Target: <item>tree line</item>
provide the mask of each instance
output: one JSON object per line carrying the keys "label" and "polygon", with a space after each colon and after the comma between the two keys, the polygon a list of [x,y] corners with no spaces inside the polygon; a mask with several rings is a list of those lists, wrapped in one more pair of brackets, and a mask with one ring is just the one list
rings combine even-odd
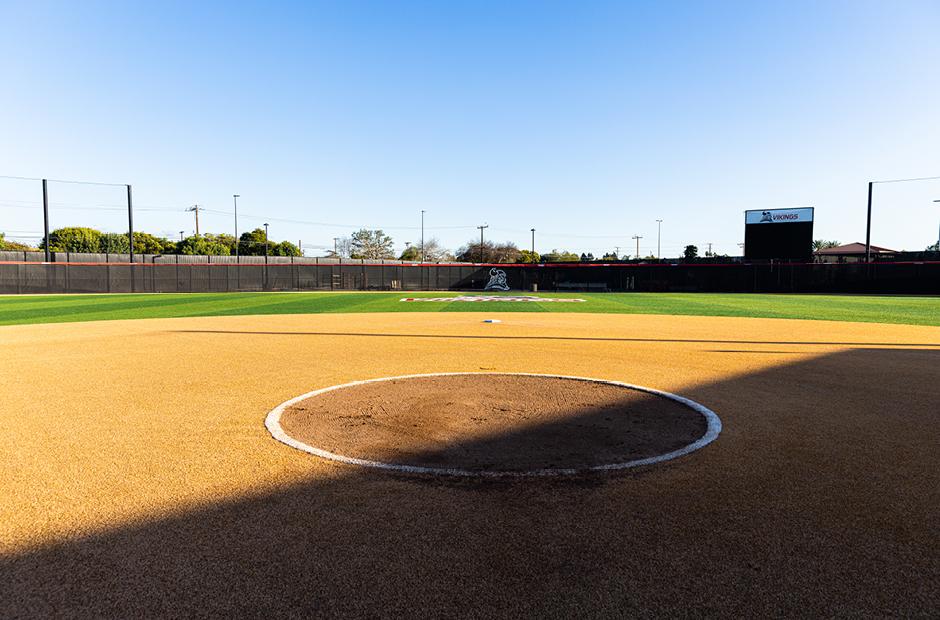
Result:
{"label": "tree line", "polygon": [[[302,256],[300,247],[287,241],[276,242],[266,241],[264,229],[258,228],[240,235],[237,241],[233,235],[210,233],[190,236],[177,241],[143,232],[135,231],[133,235],[135,252],[140,254],[223,255],[234,255],[237,243],[239,255],[248,255],[293,256]],[[130,239],[128,233],[106,233],[88,227],[65,227],[49,232],[49,248],[51,252],[104,253],[128,254],[130,250]],[[31,251],[45,251],[45,238],[36,249],[22,244],[6,241],[0,233],[0,250]]]}

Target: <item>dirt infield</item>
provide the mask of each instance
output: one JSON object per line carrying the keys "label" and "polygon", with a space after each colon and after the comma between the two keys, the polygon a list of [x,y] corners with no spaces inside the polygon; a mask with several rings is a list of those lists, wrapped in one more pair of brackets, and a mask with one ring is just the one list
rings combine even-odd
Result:
{"label": "dirt infield", "polygon": [[[503,313],[501,324],[481,324],[486,313],[222,317],[0,328],[0,399],[4,413],[0,433],[0,616],[183,615],[505,616],[510,615],[775,615],[936,616],[940,608],[940,544],[936,535],[940,498],[940,452],[935,448],[940,420],[940,328],[758,319]],[[263,426],[264,415],[280,402],[319,387],[400,374],[473,371],[524,372],[589,376],[649,386],[691,398],[718,412],[725,427],[719,440],[693,454],[660,466],[601,480],[440,481],[369,471],[315,458],[274,441]]]}
{"label": "dirt infield", "polygon": [[553,472],[604,467],[665,455],[695,442],[705,434],[708,421],[696,411],[668,398],[612,384],[566,378],[485,373],[416,377],[353,385],[309,397],[288,407],[278,422],[289,437],[334,454],[403,467],[491,474]]}

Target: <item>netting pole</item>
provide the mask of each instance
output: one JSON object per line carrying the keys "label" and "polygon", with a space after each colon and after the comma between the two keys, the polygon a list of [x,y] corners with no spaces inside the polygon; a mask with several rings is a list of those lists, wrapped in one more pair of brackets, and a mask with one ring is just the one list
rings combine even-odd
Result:
{"label": "netting pole", "polygon": [[45,254],[44,259],[46,263],[50,263],[50,244],[49,221],[48,196],[47,183],[47,179],[42,179],[43,206],[44,224],[44,232]]}
{"label": "netting pole", "polygon": [[134,231],[133,222],[132,197],[132,188],[130,184],[126,185],[127,191],[128,220],[129,224],[129,241],[130,263],[131,285],[131,292],[135,292],[135,281],[134,258],[134,239],[133,235]]}

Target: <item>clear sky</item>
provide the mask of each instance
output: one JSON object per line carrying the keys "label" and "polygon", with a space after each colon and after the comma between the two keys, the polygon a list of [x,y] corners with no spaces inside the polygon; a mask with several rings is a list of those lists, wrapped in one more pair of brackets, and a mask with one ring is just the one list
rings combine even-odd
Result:
{"label": "clear sky", "polygon": [[[940,2],[925,1],[645,2],[223,2],[50,2],[0,0],[0,174],[134,184],[136,228],[170,236],[194,229],[187,206],[203,204],[202,231],[231,232],[231,202],[238,192],[241,230],[270,221],[272,237],[324,247],[358,227],[385,227],[400,248],[419,239],[420,210],[426,210],[427,235],[453,248],[478,235],[475,226],[488,222],[487,237],[529,247],[529,229],[535,227],[537,250],[636,251],[631,236],[642,235],[641,254],[656,252],[656,219],[662,219],[663,255],[676,255],[689,243],[734,255],[743,237],[743,210],[796,206],[816,207],[816,236],[845,242],[864,240],[867,181],[940,175]],[[940,214],[940,181],[876,186],[874,244],[918,250],[936,240]],[[84,207],[121,208],[122,188],[52,184],[52,227],[86,224],[113,231],[127,230],[122,212]],[[0,229],[12,237],[36,236],[42,228],[38,183],[0,179]]]}

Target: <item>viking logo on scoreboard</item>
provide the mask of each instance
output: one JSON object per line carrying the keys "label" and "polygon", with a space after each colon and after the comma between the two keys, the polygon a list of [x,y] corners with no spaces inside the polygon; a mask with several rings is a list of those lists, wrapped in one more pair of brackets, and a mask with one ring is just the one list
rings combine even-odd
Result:
{"label": "viking logo on scoreboard", "polygon": [[746,224],[775,223],[813,222],[814,208],[796,208],[794,209],[756,210],[745,212],[746,218]]}

